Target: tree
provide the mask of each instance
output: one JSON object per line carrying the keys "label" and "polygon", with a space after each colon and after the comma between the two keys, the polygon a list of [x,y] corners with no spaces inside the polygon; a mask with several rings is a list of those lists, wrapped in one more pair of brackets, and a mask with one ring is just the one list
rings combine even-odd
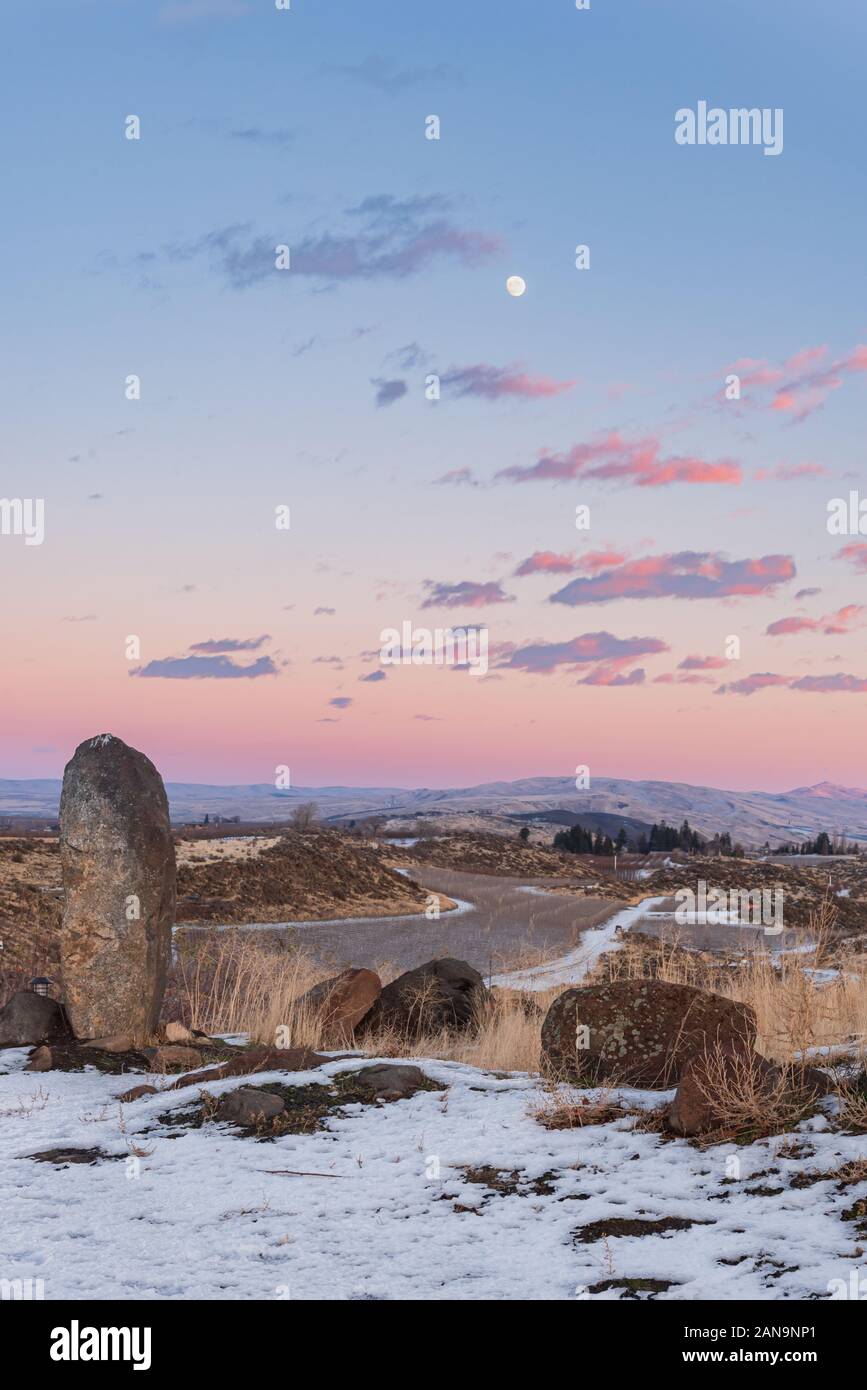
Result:
{"label": "tree", "polygon": [[290,816],[290,823],[295,830],[305,831],[311,828],[318,816],[318,805],[312,801],[300,804],[293,809]]}
{"label": "tree", "polygon": [[529,839],[530,833],[529,827],[525,826],[519,830],[518,837],[521,842],[526,845]]}

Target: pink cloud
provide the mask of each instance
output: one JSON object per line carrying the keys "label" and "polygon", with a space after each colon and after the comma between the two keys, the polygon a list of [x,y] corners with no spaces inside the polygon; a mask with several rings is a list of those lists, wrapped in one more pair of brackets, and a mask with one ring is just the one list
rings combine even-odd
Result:
{"label": "pink cloud", "polygon": [[594,573],[624,563],[627,557],[624,553],[608,549],[608,550],[586,552],[581,558],[579,568],[589,572]]}
{"label": "pink cloud", "polygon": [[843,607],[835,613],[815,619],[796,617],[781,619],[770,624],[766,630],[766,635],[773,636],[790,635],[805,631],[819,632],[825,635],[842,635],[851,631],[852,626],[865,610],[864,605],[852,604]]}
{"label": "pink cloud", "polygon": [[804,463],[796,465],[780,465],[773,469],[761,469],[756,472],[755,477],[757,481],[775,480],[780,481],[790,481],[809,476],[829,476],[830,470],[823,465],[811,463]]}
{"label": "pink cloud", "polygon": [[775,388],[773,396],[766,404],[771,411],[792,417],[793,422],[801,422],[824,405],[831,393],[841,387],[846,378],[867,371],[867,346],[858,344],[849,354],[828,362],[828,346],[812,346],[800,350],[779,367],[775,367],[762,360],[742,359],[728,370],[741,375],[741,385],[757,387],[761,391],[767,388]]}
{"label": "pink cloud", "polygon": [[867,572],[867,542],[852,542],[841,548],[835,557],[851,563],[858,572]]}
{"label": "pink cloud", "polygon": [[537,551],[523,561],[514,572],[514,577],[524,577],[536,574],[568,574],[583,571],[595,572],[623,562],[626,558],[623,553],[609,549],[598,551],[588,551],[579,558],[571,553],[558,553],[547,551]]}
{"label": "pink cloud", "polygon": [[474,396],[490,400],[498,400],[508,396],[529,399],[550,398],[572,390],[576,384],[575,380],[560,381],[545,375],[533,376],[524,371],[521,364],[503,368],[482,364],[477,364],[466,367],[451,368],[441,376],[441,385],[459,397]]}
{"label": "pink cloud", "polygon": [[801,678],[791,684],[791,689],[809,693],[867,693],[867,679],[857,677],[850,674],[838,673],[830,676],[809,676]]}
{"label": "pink cloud", "polygon": [[620,598],[658,598],[667,597],[690,599],[765,595],[795,576],[796,568],[790,556],[768,555],[755,559],[730,561],[720,554],[688,551],[633,560],[593,576],[577,578],[550,596],[549,601],[573,606],[607,602]]}
{"label": "pink cloud", "polygon": [[748,696],[764,689],[779,686],[785,686],[790,683],[791,677],[770,673],[754,673],[735,682],[724,684],[717,688],[716,694],[734,694]]}
{"label": "pink cloud", "polygon": [[817,624],[816,620],[797,617],[778,620],[770,624],[766,629],[766,635],[774,636],[794,634],[803,631],[811,631],[816,629]]}
{"label": "pink cloud", "polygon": [[662,457],[662,443],[654,437],[630,441],[615,430],[593,442],[575,445],[565,453],[555,454],[541,452],[536,463],[528,466],[514,466],[500,471],[496,477],[515,483],[534,481],[566,481],[578,478],[609,480],[623,479],[639,487],[663,486],[675,483],[695,483],[740,484],[743,472],[738,464],[729,460],[710,462],[691,455]]}
{"label": "pink cloud", "polygon": [[656,637],[634,637],[621,639],[605,631],[582,634],[565,642],[539,642],[516,646],[502,646],[497,653],[497,667],[515,669],[535,674],[550,674],[559,667],[572,668],[586,664],[600,663],[612,671],[642,656],[665,652],[670,650],[665,642]]}
{"label": "pink cloud", "polygon": [[453,608],[462,607],[481,607],[496,604],[515,602],[514,598],[503,591],[501,583],[492,581],[486,583],[463,581],[453,584],[434,581],[426,581],[425,586],[429,591],[428,596],[422,604],[422,608],[441,607]]}
{"label": "pink cloud", "polygon": [[678,669],[689,671],[705,671],[725,668],[728,664],[726,658],[711,656],[698,656],[690,655],[679,663]]}
{"label": "pink cloud", "polygon": [[645,680],[645,671],[640,668],[634,670],[627,675],[620,672],[615,668],[602,666],[577,683],[581,685],[613,687],[633,686],[643,684]]}
{"label": "pink cloud", "polygon": [[675,673],[664,673],[654,679],[654,684],[669,684],[688,685],[713,684],[712,678],[695,674],[689,674],[679,675]]}
{"label": "pink cloud", "polygon": [[577,567],[577,561],[573,554],[559,554],[548,551],[536,551],[521,563],[514,572],[514,577],[522,577],[542,573],[574,573]]}

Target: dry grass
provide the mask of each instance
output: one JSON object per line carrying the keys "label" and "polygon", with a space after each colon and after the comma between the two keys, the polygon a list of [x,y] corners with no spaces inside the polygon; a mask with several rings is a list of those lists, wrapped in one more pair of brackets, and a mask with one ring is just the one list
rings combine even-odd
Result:
{"label": "dry grass", "polygon": [[523,1071],[536,1072],[540,1069],[541,1021],[552,996],[540,997],[541,1011],[520,991],[497,991],[486,1006],[479,1010],[474,1028],[466,1032],[455,1032],[445,1029],[424,1032],[421,1036],[414,1037],[393,1029],[382,1029],[364,1037],[363,1047],[370,1055],[402,1057],[434,1057],[458,1062],[497,1072]]}
{"label": "dry grass", "polygon": [[[850,1060],[867,1039],[867,976],[854,968],[826,981],[808,973],[822,968],[827,919],[820,916],[811,926],[815,945],[810,953],[773,958],[768,954],[745,955],[735,966],[682,950],[673,942],[660,941],[652,950],[625,950],[600,957],[600,967],[611,979],[647,975],[708,990],[749,1005],[758,1016],[758,1051],[775,1061],[792,1062],[821,1047],[844,1049]],[[241,931],[180,935],[180,957],[172,983],[174,1010],[190,1026],[209,1033],[248,1033],[254,1040],[273,1045],[280,1029],[282,1044],[320,1049],[334,1045],[323,1034],[319,1013],[298,1001],[312,986],[338,970],[316,961],[291,936]],[[539,1071],[541,1019],[562,987],[543,992],[495,990],[470,1033],[430,1030],[411,1038],[390,1028],[364,1038],[362,1047],[369,1055],[412,1057],[428,1056],[461,1062],[496,1071]],[[852,1125],[867,1126],[867,1099],[853,1091],[848,1111]],[[749,1114],[752,1102],[748,1085],[734,1110]],[[377,970],[385,984],[398,972],[386,961]]]}
{"label": "dry grass", "polygon": [[543,1093],[541,1103],[530,1111],[532,1117],[547,1129],[554,1130],[574,1129],[590,1125],[606,1124],[614,1120],[643,1113],[627,1105],[616,1097],[616,1092],[610,1088],[600,1088],[591,1095],[563,1086],[548,1086]]}
{"label": "dry grass", "polygon": [[781,1070],[770,1076],[756,1053],[745,1050],[728,1051],[718,1043],[701,1058],[692,1075],[713,1119],[714,1129],[702,1137],[702,1143],[750,1142],[757,1138],[789,1132],[815,1111],[816,1095],[809,1087],[798,1085],[797,1073]]}
{"label": "dry grass", "polygon": [[200,936],[189,933],[182,938],[180,959],[175,971],[175,987],[186,1026],[208,1033],[248,1033],[253,1039],[274,1045],[278,1029],[287,1028],[291,1036],[291,1045],[315,1048],[321,1043],[321,1029],[314,1011],[298,1003],[309,988],[332,973],[317,964],[291,941],[278,935],[239,931],[229,931]]}
{"label": "dry grass", "polygon": [[[867,1134],[867,1073],[862,1071],[859,1082],[845,1081],[840,1084],[839,1091],[841,1106],[838,1121],[844,1131],[851,1134]],[[864,1166],[864,1177],[867,1178],[867,1160],[859,1160]]]}
{"label": "dry grass", "polygon": [[600,963],[608,978],[615,979],[652,975],[667,982],[687,984],[743,1003],[754,1009],[757,1020],[757,1050],[774,1061],[789,1062],[807,1053],[810,1048],[866,1046],[867,1042],[867,975],[860,969],[843,970],[830,980],[817,979],[810,973],[824,969],[828,939],[833,925],[833,907],[826,901],[809,922],[810,951],[772,956],[768,951],[745,954],[734,966],[682,948],[676,936],[659,942],[653,952],[629,950],[604,955]]}
{"label": "dry grass", "polygon": [[[274,1045],[280,1032],[280,1045],[318,1049],[329,1047],[333,1041],[324,1035],[320,1014],[301,999],[312,986],[336,972],[318,963],[302,949],[276,935],[229,931],[205,937],[188,934],[182,941],[180,960],[175,968],[173,986],[175,1008],[188,1026],[209,1033],[246,1033],[259,1042]],[[540,1060],[540,1028],[554,993],[529,996],[523,991],[497,991],[479,1014],[475,1028],[464,1034],[442,1029],[425,1031],[420,1038],[387,1027],[364,1037],[364,1051],[375,1056],[431,1056],[500,1071],[538,1071]],[[384,962],[377,971],[385,984],[397,974],[392,963]],[[424,1016],[425,1000],[420,996],[417,1011]]]}

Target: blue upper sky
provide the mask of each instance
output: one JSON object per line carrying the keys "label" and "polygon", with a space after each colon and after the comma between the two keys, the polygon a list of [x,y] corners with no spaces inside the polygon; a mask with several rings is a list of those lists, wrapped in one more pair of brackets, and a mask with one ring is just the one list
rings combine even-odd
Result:
{"label": "blue upper sky", "polygon": [[[53,528],[25,577],[41,632],[69,618],[95,623],[75,639],[98,690],[107,634],[151,626],[161,659],[230,626],[239,638],[294,623],[277,635],[294,663],[328,654],[315,608],[334,608],[344,660],[376,647],[379,629],[414,616],[430,584],[503,583],[531,552],[575,549],[574,504],[594,503],[593,547],[641,555],[698,551],[744,559],[791,553],[804,586],[822,588],[821,612],[858,600],[824,533],[825,500],[862,472],[863,378],[851,355],[866,338],[863,72],[867,7],[853,0],[820,6],[807,0],[593,0],[588,11],[567,0],[366,0],[295,0],[282,12],[270,0],[7,0],[4,10],[2,336],[3,494],[46,497]],[[663,457],[737,462],[741,486],[491,485],[494,477],[609,435],[654,443]],[[709,643],[707,610],[697,603],[574,612],[546,604],[547,588],[491,612],[491,641],[569,640],[588,629],[660,636],[678,656]],[[775,159],[752,147],[684,148],[674,141],[675,111],[697,105],[783,109],[784,153]],[[726,369],[746,358],[782,375],[819,345],[835,369],[802,414],[770,407],[768,395],[730,410],[720,400]],[[261,518],[279,502],[292,503],[295,569],[287,575],[262,544]],[[26,612],[7,616],[6,645],[39,668]],[[470,775],[555,770],[550,755],[509,770],[490,751]],[[747,635],[788,611],[777,594],[773,611],[737,619]],[[423,383],[435,371],[450,387],[432,411]],[[714,651],[735,620],[713,609]],[[274,270],[274,246],[290,246],[292,271]],[[755,649],[744,672],[781,669]],[[521,300],[503,292],[509,274],[528,282]],[[576,244],[590,246],[591,270],[575,270]],[[141,401],[124,398],[128,374],[141,376]],[[797,490],[765,480],[801,469]],[[141,140],[123,138],[127,116],[141,119]],[[439,116],[441,139],[424,138],[428,116]],[[744,768],[739,780],[758,784],[769,772]],[[434,486],[444,474],[471,486]],[[802,669],[826,659],[799,652]]]}

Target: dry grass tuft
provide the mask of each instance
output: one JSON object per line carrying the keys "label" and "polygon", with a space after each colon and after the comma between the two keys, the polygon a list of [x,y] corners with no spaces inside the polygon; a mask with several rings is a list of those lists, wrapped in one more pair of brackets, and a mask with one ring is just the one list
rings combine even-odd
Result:
{"label": "dry grass tuft", "polygon": [[[867,1072],[863,1072],[855,1081],[842,1081],[837,1088],[841,1104],[838,1120],[840,1127],[849,1134],[867,1134]],[[867,1160],[861,1160],[865,1166],[864,1178],[867,1178]]]}
{"label": "dry grass tuft", "polygon": [[618,1098],[614,1089],[600,1088],[591,1095],[566,1087],[558,1086],[546,1089],[540,1104],[531,1110],[531,1116],[544,1127],[550,1130],[563,1130],[603,1124],[629,1116],[638,1116],[644,1114]]}
{"label": "dry grass tuft", "polygon": [[816,1095],[808,1086],[800,1087],[796,1074],[781,1070],[770,1076],[760,1057],[754,1052],[742,1048],[731,1052],[717,1042],[703,1057],[692,1074],[716,1127],[700,1141],[704,1144],[726,1142],[746,1143],[759,1138],[789,1132],[816,1110]]}

